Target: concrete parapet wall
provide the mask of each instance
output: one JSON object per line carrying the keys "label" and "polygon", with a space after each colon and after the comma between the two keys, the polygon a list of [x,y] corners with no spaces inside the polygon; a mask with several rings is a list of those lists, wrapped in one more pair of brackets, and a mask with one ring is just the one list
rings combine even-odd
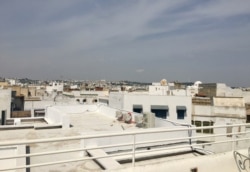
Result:
{"label": "concrete parapet wall", "polygon": [[70,114],[74,113],[75,114],[79,113],[83,113],[87,111],[95,111],[97,110],[97,106],[95,105],[72,105],[68,106],[55,106],[56,108],[65,113]]}
{"label": "concrete parapet wall", "polygon": [[[11,89],[0,89],[0,114],[2,111],[6,111],[6,118],[10,118],[11,102]],[[0,117],[1,119],[1,114]]]}
{"label": "concrete parapet wall", "polygon": [[47,124],[58,124],[62,125],[63,128],[69,128],[70,126],[70,122],[69,117],[66,115],[67,114],[61,111],[56,108],[52,107],[48,107],[46,110],[45,120],[49,123]]}
{"label": "concrete parapet wall", "polygon": [[99,109],[98,110],[99,112],[109,117],[116,119],[116,111],[118,111],[118,109],[108,107],[104,105],[100,105]]}

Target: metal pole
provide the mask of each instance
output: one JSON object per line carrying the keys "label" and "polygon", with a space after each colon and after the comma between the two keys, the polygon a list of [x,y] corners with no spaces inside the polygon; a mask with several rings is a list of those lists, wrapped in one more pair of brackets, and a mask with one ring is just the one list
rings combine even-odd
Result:
{"label": "metal pole", "polygon": [[133,151],[132,164],[134,168],[135,166],[135,150],[136,140],[136,136],[137,135],[133,134]]}
{"label": "metal pole", "polygon": [[234,127],[232,127],[232,147],[232,151],[235,151],[235,144],[236,146],[235,142],[236,144],[236,135],[233,131],[234,131]]}
{"label": "metal pole", "polygon": [[1,125],[6,125],[6,114],[4,110],[1,112]]}

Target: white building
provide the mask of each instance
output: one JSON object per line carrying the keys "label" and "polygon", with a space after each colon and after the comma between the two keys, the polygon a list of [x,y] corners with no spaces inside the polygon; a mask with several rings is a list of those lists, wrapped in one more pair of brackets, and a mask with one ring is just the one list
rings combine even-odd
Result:
{"label": "white building", "polygon": [[0,111],[1,115],[0,117],[1,121],[4,120],[6,120],[8,118],[10,118],[11,111],[10,113],[11,107],[11,89],[0,89]]}
{"label": "white building", "polygon": [[63,95],[68,97],[72,99],[74,99],[74,101],[76,101],[81,104],[85,104],[102,103],[108,105],[108,101],[109,91],[89,91],[83,90],[85,91],[79,91],[63,92]]}
{"label": "white building", "polygon": [[6,79],[11,86],[18,84],[17,83],[15,79]]}
{"label": "white building", "polygon": [[128,111],[141,113],[144,112],[151,112],[155,113],[156,117],[167,119],[172,121],[184,123],[191,124],[191,97],[189,96],[168,96],[152,95],[144,94],[122,93],[117,93],[113,92],[115,93],[110,93],[109,100],[109,106],[120,109],[124,109]]}
{"label": "white building", "polygon": [[[152,86],[149,86],[149,93],[137,93],[131,92],[133,93],[121,92],[111,92],[109,96],[109,106],[120,109],[124,109],[128,111],[141,113],[144,112],[151,112],[155,113],[155,116],[161,118],[166,119],[177,122],[191,124],[191,96],[186,94],[186,90],[173,90],[173,85],[168,84],[166,80],[162,80],[161,83],[153,83]],[[179,95],[176,94],[179,92]]]}
{"label": "white building", "polygon": [[[242,96],[241,92],[237,89],[232,89],[228,87],[223,84],[201,84],[201,87],[204,86],[199,92],[199,95],[202,95],[202,97],[193,97],[192,104],[192,124],[198,127],[219,126],[223,125],[244,124],[246,123],[246,113],[245,100]],[[223,138],[226,139],[233,136],[229,133],[235,132],[239,132],[246,131],[246,128],[243,126],[239,126],[236,128],[232,129],[232,127],[223,128],[207,129],[201,129],[197,130],[197,134],[229,134]],[[213,141],[218,140],[217,136],[205,141]],[[242,97],[236,97],[240,95]],[[200,139],[203,140],[205,139]]]}
{"label": "white building", "polygon": [[211,96],[220,97],[243,97],[243,93],[241,89],[234,89],[228,86],[224,83],[202,83],[204,84],[199,84],[199,93],[200,95],[204,95],[208,97],[213,97]]}
{"label": "white building", "polygon": [[50,94],[54,92],[63,92],[64,86],[64,84],[63,83],[53,82],[51,83],[47,86],[46,87],[46,91],[49,95]]}

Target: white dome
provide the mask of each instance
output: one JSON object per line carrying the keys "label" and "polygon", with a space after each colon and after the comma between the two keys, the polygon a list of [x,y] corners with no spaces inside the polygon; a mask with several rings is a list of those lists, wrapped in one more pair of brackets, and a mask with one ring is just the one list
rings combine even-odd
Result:
{"label": "white dome", "polygon": [[198,86],[203,83],[200,81],[196,81],[194,84],[194,86]]}

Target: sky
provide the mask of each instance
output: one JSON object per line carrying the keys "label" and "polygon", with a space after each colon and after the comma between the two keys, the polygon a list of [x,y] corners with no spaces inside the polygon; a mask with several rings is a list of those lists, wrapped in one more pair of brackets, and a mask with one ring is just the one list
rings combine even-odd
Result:
{"label": "sky", "polygon": [[93,80],[99,80],[103,79],[111,81],[126,80],[144,82],[157,82],[164,78],[169,81],[192,82],[199,80],[205,83],[225,83],[230,86],[250,86],[250,0],[116,0],[0,0],[0,77],[25,78],[45,80],[62,79]]}

